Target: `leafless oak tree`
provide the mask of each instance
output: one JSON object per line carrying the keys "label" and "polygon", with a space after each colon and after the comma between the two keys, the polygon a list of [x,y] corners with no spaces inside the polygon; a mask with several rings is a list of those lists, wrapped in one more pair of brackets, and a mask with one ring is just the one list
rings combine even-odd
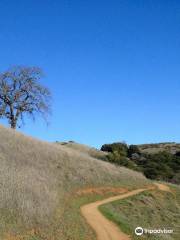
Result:
{"label": "leafless oak tree", "polygon": [[37,113],[43,116],[44,119],[47,120],[47,117],[50,112],[51,106],[50,108],[51,95],[49,89],[41,85],[39,81],[43,74],[41,69],[37,67],[29,67],[17,66],[11,68],[7,71],[0,74],[0,118],[4,118],[8,119],[10,126],[15,129],[18,125],[23,123],[24,115],[28,115],[34,119],[35,119],[35,114]]}

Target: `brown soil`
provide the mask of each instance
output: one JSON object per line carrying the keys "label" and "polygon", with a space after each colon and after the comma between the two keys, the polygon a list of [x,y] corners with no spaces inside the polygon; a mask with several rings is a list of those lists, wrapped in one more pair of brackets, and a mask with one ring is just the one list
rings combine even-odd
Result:
{"label": "brown soil", "polygon": [[159,189],[159,190],[168,192],[172,192],[170,188],[169,187],[169,186],[159,183],[154,183]]}
{"label": "brown soil", "polygon": [[128,189],[124,188],[120,188],[108,187],[99,187],[97,188],[89,188],[81,189],[76,192],[76,194],[80,196],[82,195],[93,194],[104,195],[110,193],[116,194],[120,194],[128,192]]}

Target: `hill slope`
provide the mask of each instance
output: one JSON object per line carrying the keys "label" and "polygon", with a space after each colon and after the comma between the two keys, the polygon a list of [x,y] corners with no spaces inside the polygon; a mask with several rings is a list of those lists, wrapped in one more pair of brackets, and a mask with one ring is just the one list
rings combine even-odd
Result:
{"label": "hill slope", "polygon": [[65,146],[71,149],[73,149],[79,152],[84,153],[94,158],[103,159],[106,155],[107,157],[107,153],[92,147],[90,147],[86,145],[71,141],[67,142],[56,142],[56,144],[61,144],[59,145]]}
{"label": "hill slope", "polygon": [[[76,195],[77,190],[86,188],[109,187],[137,188],[148,184],[148,180],[141,174],[122,167],[117,167],[106,162],[100,161],[92,157],[86,152],[73,149],[64,145],[51,144],[28,137],[13,130],[0,126],[0,222],[0,239],[30,239],[27,233],[33,229],[33,234],[38,237],[32,239],[60,239],[64,240],[69,239],[85,239],[85,234],[90,239],[94,239],[94,234],[88,227],[80,216],[79,211],[80,204],[102,197],[98,195],[90,197],[80,197]],[[18,234],[24,234],[25,238],[17,238]],[[9,234],[7,238],[6,233]]]}
{"label": "hill slope", "polygon": [[180,151],[180,145],[179,143],[171,142],[166,142],[162,143],[158,143],[146,144],[142,144],[138,145],[139,149],[144,153],[149,153],[151,154],[160,152],[165,151],[169,153],[170,153],[174,154]]}

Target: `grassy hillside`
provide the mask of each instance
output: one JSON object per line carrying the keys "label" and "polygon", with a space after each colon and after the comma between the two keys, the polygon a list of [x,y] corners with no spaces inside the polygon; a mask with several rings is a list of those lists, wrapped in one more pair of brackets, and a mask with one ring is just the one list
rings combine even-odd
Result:
{"label": "grassy hillside", "polygon": [[[172,240],[179,240],[180,212],[180,188],[170,186],[173,190],[172,193],[156,190],[141,193],[141,194],[118,201],[113,202],[105,205],[100,206],[100,211],[108,218],[113,221],[126,233],[131,235],[133,240],[142,239],[155,240],[165,240],[163,239]],[[172,234],[155,234],[150,235],[144,234],[140,237],[135,235],[134,229],[139,226],[143,228],[153,229],[164,228],[169,229],[173,229],[174,233]]]}
{"label": "grassy hillside", "polygon": [[86,145],[77,143],[72,141],[68,141],[70,142],[56,142],[56,144],[60,144],[60,145],[68,147],[82,153],[84,153],[90,156],[95,158],[102,159],[106,156],[107,156],[107,153],[99,150],[95,148],[90,147]]}
{"label": "grassy hillside", "polygon": [[[128,188],[130,189],[139,187],[149,183],[147,179],[140,173],[135,172],[122,167],[118,167],[106,162],[100,161],[92,157],[92,154],[60,144],[52,144],[34,139],[23,135],[13,130],[0,126],[0,227],[0,239],[7,240],[40,240],[44,239],[54,240],[58,239],[65,240],[80,240],[82,239],[91,240],[95,239],[95,235],[80,215],[79,208],[82,204],[102,198],[106,195],[113,194],[113,190],[106,191],[106,187],[114,189],[110,187]],[[104,192],[94,191],[88,195],[84,194],[76,194],[81,189],[98,189],[98,187],[105,188]]]}

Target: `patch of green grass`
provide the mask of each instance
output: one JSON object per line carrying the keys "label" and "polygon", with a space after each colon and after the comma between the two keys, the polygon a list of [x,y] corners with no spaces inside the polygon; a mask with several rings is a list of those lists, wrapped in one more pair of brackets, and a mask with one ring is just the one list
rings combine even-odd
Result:
{"label": "patch of green grass", "polygon": [[[171,193],[159,191],[157,190],[144,192],[138,195],[103,205],[99,207],[100,211],[110,220],[114,222],[119,226],[121,230],[127,234],[131,235],[133,240],[139,239],[158,240],[165,240],[163,239],[172,240],[179,240],[180,212],[180,191],[177,187],[173,194]],[[139,226],[149,229],[160,228],[170,228],[174,230],[174,234],[159,235],[142,235],[141,237],[137,237],[134,233],[134,229]]]}
{"label": "patch of green grass", "polygon": [[129,226],[126,221],[127,220],[125,220],[116,213],[113,211],[109,211],[109,209],[104,206],[100,206],[99,209],[104,215],[105,216],[111,221],[115,222],[121,229],[123,232],[129,234],[130,230]]}
{"label": "patch of green grass", "polygon": [[35,236],[31,236],[28,240],[43,240],[41,239],[40,238]]}

